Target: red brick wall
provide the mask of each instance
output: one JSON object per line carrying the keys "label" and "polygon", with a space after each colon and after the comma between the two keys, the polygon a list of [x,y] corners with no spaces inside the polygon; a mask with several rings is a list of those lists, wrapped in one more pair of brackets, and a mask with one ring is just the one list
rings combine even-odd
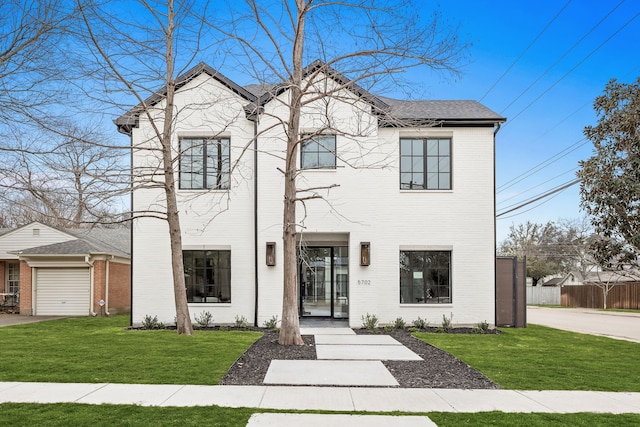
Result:
{"label": "red brick wall", "polygon": [[130,289],[131,269],[129,264],[124,264],[116,262],[109,262],[108,293],[107,298],[106,271],[107,261],[95,261],[94,266],[94,311],[100,315],[102,312],[99,303],[100,300],[108,301],[108,310],[110,314],[130,313],[130,298],[131,294]]}
{"label": "red brick wall", "polygon": [[20,314],[25,315],[33,315],[32,298],[32,270],[26,261],[20,261]]}

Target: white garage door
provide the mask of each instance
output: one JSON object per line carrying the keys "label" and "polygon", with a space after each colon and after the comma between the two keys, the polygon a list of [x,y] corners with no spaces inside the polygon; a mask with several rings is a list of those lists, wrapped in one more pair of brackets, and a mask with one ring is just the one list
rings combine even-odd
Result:
{"label": "white garage door", "polygon": [[89,314],[89,301],[90,277],[88,268],[38,268],[36,271],[36,315],[56,315],[85,316]]}

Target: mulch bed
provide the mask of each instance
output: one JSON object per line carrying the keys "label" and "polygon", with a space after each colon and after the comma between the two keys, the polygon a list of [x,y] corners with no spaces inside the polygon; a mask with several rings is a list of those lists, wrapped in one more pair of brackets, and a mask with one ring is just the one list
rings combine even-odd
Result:
{"label": "mulch bed", "polygon": [[[479,372],[452,355],[415,338],[407,330],[394,330],[388,333],[395,339],[422,357],[424,361],[383,361],[383,363],[396,379],[402,388],[444,388],[467,389],[496,389],[501,388]],[[266,331],[264,335],[249,348],[236,362],[222,379],[220,384],[229,385],[262,385],[271,360],[316,360],[315,344],[312,336],[302,336],[306,345],[298,346],[280,346],[277,342],[278,336],[276,332]],[[355,333],[367,333],[357,329]]]}

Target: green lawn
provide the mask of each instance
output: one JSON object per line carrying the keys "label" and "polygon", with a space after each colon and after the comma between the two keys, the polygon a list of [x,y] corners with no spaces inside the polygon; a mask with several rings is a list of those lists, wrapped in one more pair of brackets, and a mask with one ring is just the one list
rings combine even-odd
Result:
{"label": "green lawn", "polygon": [[196,331],[193,336],[179,335],[170,330],[127,330],[129,316],[64,319],[0,328],[0,357],[3,367],[0,371],[0,381],[85,382],[183,384],[217,384],[229,368],[261,334],[257,332],[231,331]]}
{"label": "green lawn", "polygon": [[531,325],[523,329],[502,329],[503,333],[498,335],[475,335],[415,333],[416,337],[454,355],[480,371],[504,388],[511,389],[538,390],[587,390],[640,392],[640,344],[595,336],[568,332],[536,325]]}
{"label": "green lawn", "polygon": [[[0,404],[0,425],[23,426],[43,425],[65,427],[70,425],[79,426],[149,426],[189,426],[244,427],[252,414],[259,412],[276,412],[247,408],[195,407],[146,407],[131,405],[36,404]],[[402,415],[426,415],[441,427],[474,426],[500,426],[511,427],[516,426],[537,427],[556,426],[595,427],[599,426],[630,427],[640,425],[640,414],[597,414],[591,413],[569,414],[513,413],[486,412],[484,413],[441,413],[407,414]]]}

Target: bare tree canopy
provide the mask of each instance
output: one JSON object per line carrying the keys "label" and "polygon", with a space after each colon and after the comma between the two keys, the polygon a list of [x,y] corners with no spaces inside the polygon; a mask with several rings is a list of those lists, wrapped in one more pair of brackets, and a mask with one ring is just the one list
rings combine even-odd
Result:
{"label": "bare tree canopy", "polygon": [[577,174],[581,179],[581,204],[589,215],[597,236],[592,245],[599,264],[612,268],[620,268],[624,266],[638,266],[638,256],[640,256],[640,78],[633,83],[627,84],[611,80],[607,85],[603,94],[595,99],[594,108],[598,116],[598,125],[585,127],[584,133],[594,146],[594,155],[589,159],[580,163],[581,169]]}
{"label": "bare tree canopy", "polygon": [[[413,69],[454,71],[463,50],[455,31],[445,26],[437,14],[425,21],[419,12],[422,8],[418,2],[376,1],[365,0],[341,2],[315,0],[277,1],[262,1],[250,0],[240,7],[234,2],[225,17],[209,19],[215,29],[226,37],[227,58],[265,88],[275,82],[279,83],[260,98],[259,104],[287,92],[286,96],[277,98],[286,112],[282,115],[273,115],[273,128],[279,127],[285,138],[284,164],[281,170],[284,176],[283,213],[283,306],[279,343],[283,345],[303,345],[299,329],[298,306],[297,257],[296,253],[297,237],[303,229],[296,213],[297,205],[322,196],[317,193],[332,187],[328,185],[308,191],[298,188],[299,169],[296,162],[301,144],[328,131],[347,133],[352,137],[365,135],[368,129],[349,130],[333,112],[331,99],[351,103],[359,108],[364,108],[358,101],[367,100],[369,90],[375,89],[379,94],[392,87],[397,91],[409,91],[405,78],[406,71]],[[315,132],[302,131],[303,109],[316,108],[317,124]],[[358,95],[357,102],[344,97],[345,88]],[[369,110],[361,114],[370,114],[371,104],[364,102]],[[318,104],[325,105],[323,112]]]}

